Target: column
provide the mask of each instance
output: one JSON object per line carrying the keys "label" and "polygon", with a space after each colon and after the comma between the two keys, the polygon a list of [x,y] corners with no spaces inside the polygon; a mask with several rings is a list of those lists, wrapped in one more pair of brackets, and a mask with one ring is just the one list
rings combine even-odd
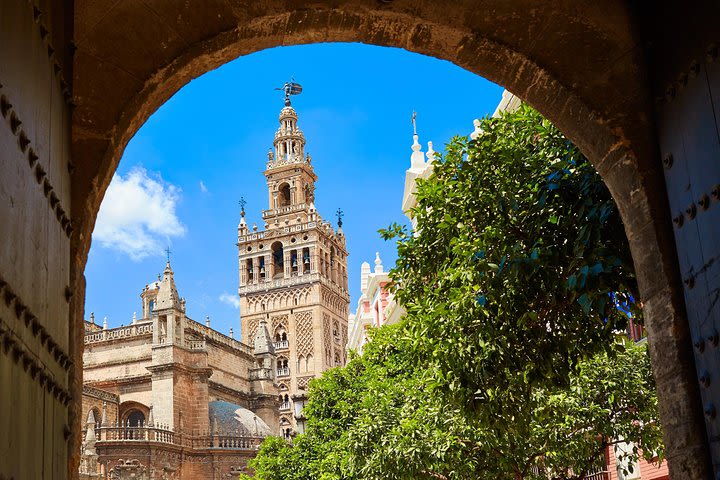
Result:
{"label": "column", "polygon": [[256,284],[260,282],[260,272],[259,257],[253,257],[252,259],[253,273],[254,271],[253,278],[253,283]]}
{"label": "column", "polygon": [[290,252],[292,252],[288,249],[284,249],[283,253],[284,263],[284,278],[290,278],[291,276],[291,256]]}

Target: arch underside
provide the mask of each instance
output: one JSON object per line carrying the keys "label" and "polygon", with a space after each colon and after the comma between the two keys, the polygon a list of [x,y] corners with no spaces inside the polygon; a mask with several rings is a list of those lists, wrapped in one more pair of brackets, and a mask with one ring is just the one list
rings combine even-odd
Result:
{"label": "arch underside", "polygon": [[[704,438],[693,427],[697,387],[689,381],[694,374],[686,347],[689,343],[666,199],[652,193],[665,189],[661,170],[656,165],[658,158],[651,101],[642,54],[631,15],[623,1],[577,3],[573,0],[497,0],[444,2],[422,1],[350,1],[242,2],[215,0],[204,2],[77,2],[75,13],[75,54],[73,68],[72,156],[75,167],[72,191],[72,215],[77,232],[72,239],[72,276],[76,293],[72,301],[75,319],[71,329],[74,361],[82,361],[82,325],[84,298],[84,270],[98,209],[127,143],[153,112],[189,81],[240,56],[277,46],[325,42],[358,42],[399,48],[447,60],[508,88],[556,124],[596,166],[619,206],[632,251],[645,307],[671,468],[683,468],[687,450],[703,451]],[[666,394],[666,388],[682,392],[683,403],[677,403],[677,394]],[[82,379],[74,378],[75,391]],[[473,101],[472,92],[467,92],[468,103]]]}

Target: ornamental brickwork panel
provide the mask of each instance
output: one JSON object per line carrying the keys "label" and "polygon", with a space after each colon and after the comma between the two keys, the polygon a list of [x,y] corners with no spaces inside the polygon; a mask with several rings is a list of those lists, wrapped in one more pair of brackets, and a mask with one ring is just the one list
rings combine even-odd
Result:
{"label": "ornamental brickwork panel", "polygon": [[311,311],[307,311],[303,312],[299,312],[295,314],[296,325],[297,353],[298,354],[306,357],[313,354],[313,315]]}

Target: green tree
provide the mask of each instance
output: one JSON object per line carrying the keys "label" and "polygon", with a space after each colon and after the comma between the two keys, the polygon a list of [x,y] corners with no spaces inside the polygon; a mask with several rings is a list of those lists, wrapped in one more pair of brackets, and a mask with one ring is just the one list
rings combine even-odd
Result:
{"label": "green tree", "polygon": [[605,447],[622,437],[648,452],[660,451],[660,432],[650,366],[644,349],[618,341],[617,331],[626,328],[627,312],[639,318],[641,313],[633,302],[637,289],[624,230],[611,196],[590,164],[558,130],[529,107],[522,107],[519,111],[482,122],[483,134],[473,141],[455,137],[429,179],[417,182],[416,233],[394,225],[383,236],[397,239],[399,257],[393,272],[397,297],[408,311],[402,324],[378,331],[361,356],[311,382],[307,433],[288,446],[272,440],[252,463],[260,479],[533,478],[538,468],[560,479],[581,478],[595,467]]}

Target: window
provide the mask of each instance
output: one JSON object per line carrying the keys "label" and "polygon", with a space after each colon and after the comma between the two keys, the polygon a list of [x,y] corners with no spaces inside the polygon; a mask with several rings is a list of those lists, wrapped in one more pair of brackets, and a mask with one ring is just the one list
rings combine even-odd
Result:
{"label": "window", "polygon": [[139,427],[144,425],[145,421],[145,416],[140,410],[134,409],[129,411],[126,415],[126,425],[130,427]]}
{"label": "window", "polygon": [[278,207],[290,206],[291,202],[291,196],[290,187],[288,183],[283,183],[278,189]]}
{"label": "window", "polygon": [[273,271],[272,278],[280,277],[284,276],[284,253],[283,246],[281,242],[274,242],[271,247],[273,260]]}

